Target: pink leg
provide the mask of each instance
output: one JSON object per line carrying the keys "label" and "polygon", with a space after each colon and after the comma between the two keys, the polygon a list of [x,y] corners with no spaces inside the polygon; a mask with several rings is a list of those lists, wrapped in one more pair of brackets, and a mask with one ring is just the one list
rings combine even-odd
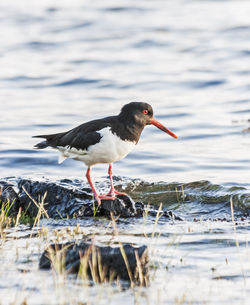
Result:
{"label": "pink leg", "polygon": [[109,195],[113,197],[115,197],[115,195],[128,195],[125,193],[119,192],[115,190],[113,183],[112,172],[112,164],[109,164],[108,175],[109,173],[111,188],[108,194],[106,195]]}
{"label": "pink leg", "polygon": [[101,204],[101,200],[103,199],[110,200],[110,199],[113,200],[116,198],[112,196],[112,197],[105,195],[99,195],[96,190],[93,183],[92,182],[90,174],[91,169],[90,168],[89,166],[86,173],[86,177],[91,188],[95,198],[99,206]]}

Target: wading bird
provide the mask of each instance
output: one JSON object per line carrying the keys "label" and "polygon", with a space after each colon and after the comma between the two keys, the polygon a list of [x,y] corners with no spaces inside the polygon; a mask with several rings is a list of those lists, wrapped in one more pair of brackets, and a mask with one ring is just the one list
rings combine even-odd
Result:
{"label": "wading bird", "polygon": [[[100,206],[102,200],[114,200],[117,195],[125,195],[115,190],[112,177],[112,163],[120,160],[126,156],[135,146],[138,142],[141,134],[146,125],[153,125],[175,138],[178,137],[153,117],[153,109],[148,103],[138,102],[132,102],[123,106],[119,115],[106,117],[101,119],[93,120],[82,124],[68,131],[55,134],[33,136],[36,138],[44,138],[45,140],[35,145],[35,148],[40,149],[51,147],[60,151],[59,163],[63,162],[66,158],[71,158],[85,163],[88,168],[86,174],[87,179],[97,202]],[[111,188],[108,194],[104,195],[99,195],[95,188],[90,175],[91,167],[98,163],[105,163],[109,164],[108,172],[110,179]]]}

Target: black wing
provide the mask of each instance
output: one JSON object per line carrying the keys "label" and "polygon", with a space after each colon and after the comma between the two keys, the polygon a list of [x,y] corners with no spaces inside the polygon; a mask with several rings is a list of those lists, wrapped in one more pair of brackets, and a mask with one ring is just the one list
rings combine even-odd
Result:
{"label": "black wing", "polygon": [[65,147],[69,146],[78,149],[86,150],[90,146],[95,144],[99,142],[102,136],[99,132],[102,129],[106,127],[111,127],[111,124],[117,123],[117,116],[109,117],[103,119],[95,120],[85,123],[66,132],[59,133],[55,134],[34,136],[34,138],[42,138],[47,139],[39,143],[34,146],[36,148],[41,149],[45,148],[49,146],[55,148],[59,146]]}

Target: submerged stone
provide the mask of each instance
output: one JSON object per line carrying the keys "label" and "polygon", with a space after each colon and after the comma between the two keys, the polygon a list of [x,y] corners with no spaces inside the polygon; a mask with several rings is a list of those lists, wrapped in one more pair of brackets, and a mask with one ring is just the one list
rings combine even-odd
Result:
{"label": "submerged stone", "polygon": [[128,244],[124,244],[119,247],[101,246],[97,246],[89,242],[82,242],[78,244],[74,243],[56,244],[52,244],[45,250],[40,259],[39,266],[40,269],[48,269],[52,268],[57,272],[78,273],[78,276],[84,280],[93,280],[96,282],[101,282],[120,279],[143,285],[147,285],[148,281],[148,250],[146,246],[134,247]]}

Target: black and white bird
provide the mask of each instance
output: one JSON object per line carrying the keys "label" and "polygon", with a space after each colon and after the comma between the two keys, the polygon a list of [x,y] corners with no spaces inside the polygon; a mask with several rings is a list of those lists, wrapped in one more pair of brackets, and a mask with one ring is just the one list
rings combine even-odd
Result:
{"label": "black and white bird", "polygon": [[[40,149],[51,147],[60,151],[59,163],[63,162],[66,158],[71,158],[85,163],[88,167],[86,176],[97,202],[100,206],[102,200],[114,200],[117,195],[125,195],[115,190],[112,177],[112,163],[120,160],[133,150],[133,149],[138,142],[141,134],[145,126],[152,124],[176,139],[178,137],[153,117],[153,109],[148,103],[138,102],[132,102],[123,106],[119,115],[90,121],[82,124],[68,131],[54,134],[33,136],[36,138],[44,138],[45,140],[35,145],[35,148]],[[108,172],[110,179],[111,188],[108,194],[104,195],[99,195],[95,188],[90,175],[91,167],[98,163],[105,163],[109,164]]]}

